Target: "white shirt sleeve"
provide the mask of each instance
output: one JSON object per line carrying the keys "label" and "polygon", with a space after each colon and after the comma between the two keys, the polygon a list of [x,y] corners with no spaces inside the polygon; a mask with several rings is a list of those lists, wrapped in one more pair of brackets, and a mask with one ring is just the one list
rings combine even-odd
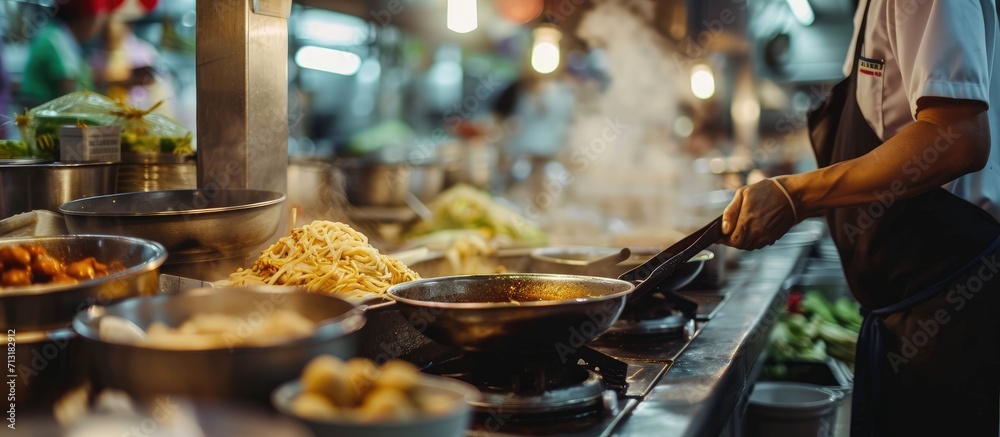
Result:
{"label": "white shirt sleeve", "polygon": [[915,2],[911,0],[889,0],[887,13],[890,47],[902,74],[903,87],[909,103],[911,114],[915,118],[919,99],[923,97],[940,97],[983,101],[989,105],[989,96],[991,67],[988,62],[983,8],[979,0],[928,0],[924,2]]}

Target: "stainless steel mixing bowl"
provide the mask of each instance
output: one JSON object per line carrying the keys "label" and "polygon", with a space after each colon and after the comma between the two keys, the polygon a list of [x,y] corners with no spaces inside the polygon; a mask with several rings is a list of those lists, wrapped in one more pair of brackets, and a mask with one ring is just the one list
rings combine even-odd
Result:
{"label": "stainless steel mixing bowl", "polygon": [[0,328],[27,331],[66,328],[78,312],[96,304],[105,305],[127,297],[154,295],[158,288],[158,270],[168,256],[164,246],[151,241],[127,237],[103,235],[67,235],[59,236],[6,239],[0,240],[0,247],[22,245],[40,245],[50,254],[65,263],[93,256],[100,262],[107,264],[113,261],[120,261],[127,269],[107,276],[72,284],[40,285],[0,288]]}
{"label": "stainless steel mixing bowl", "polygon": [[96,233],[131,236],[156,241],[164,245],[169,253],[168,266],[177,264],[245,257],[250,255],[275,234],[283,211],[281,205],[285,198],[283,193],[258,190],[165,190],[161,191],[138,192],[92,197],[66,203],[59,207],[65,218],[68,230],[74,233]]}
{"label": "stainless steel mixing bowl", "polygon": [[109,162],[97,163],[30,163],[26,164],[0,163],[0,219],[20,213],[38,209],[55,211],[65,202],[86,197],[115,193],[116,185],[116,164]]}
{"label": "stainless steel mixing bowl", "polygon": [[[222,289],[208,288],[192,289],[180,294],[131,299],[107,306],[95,306],[77,315],[73,322],[73,329],[80,334],[90,358],[91,378],[97,387],[117,388],[141,399],[163,394],[173,394],[198,399],[232,400],[266,404],[272,391],[281,384],[298,377],[308,361],[318,355],[331,354],[346,359],[353,357],[356,350],[355,332],[365,324],[365,317],[362,310],[347,302],[334,297],[309,293],[294,287],[259,286]],[[317,330],[310,337],[267,346],[244,346],[235,341],[232,347],[197,350],[170,350],[102,341],[98,330],[101,317],[112,315],[126,318],[145,330],[155,320],[175,328],[195,314],[224,314],[239,317],[249,324],[260,323],[264,317],[279,309],[295,311],[318,324]]]}

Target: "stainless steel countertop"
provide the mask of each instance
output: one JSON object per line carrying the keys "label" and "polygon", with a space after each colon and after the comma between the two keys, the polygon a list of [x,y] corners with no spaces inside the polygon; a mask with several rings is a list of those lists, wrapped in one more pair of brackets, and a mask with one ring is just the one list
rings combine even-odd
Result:
{"label": "stainless steel countertop", "polygon": [[740,267],[732,274],[722,292],[728,295],[728,300],[706,324],[660,381],[612,434],[618,436],[718,436],[725,428],[732,414],[739,409],[741,399],[756,377],[750,373],[764,348],[775,318],[785,302],[787,293],[782,286],[811,246],[806,245],[786,244],[779,241],[775,246],[742,254]]}

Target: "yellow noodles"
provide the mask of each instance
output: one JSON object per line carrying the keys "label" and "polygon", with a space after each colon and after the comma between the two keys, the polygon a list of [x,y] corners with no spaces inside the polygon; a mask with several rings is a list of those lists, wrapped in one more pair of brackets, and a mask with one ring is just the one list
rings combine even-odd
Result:
{"label": "yellow noodles", "polygon": [[343,223],[317,220],[308,225],[293,229],[291,235],[280,239],[263,252],[250,269],[240,269],[229,277],[234,285],[286,285],[303,286],[311,291],[332,294],[346,294],[360,297],[368,293],[383,293],[391,285],[416,279],[420,276],[397,260],[381,254],[369,244],[367,237]]}

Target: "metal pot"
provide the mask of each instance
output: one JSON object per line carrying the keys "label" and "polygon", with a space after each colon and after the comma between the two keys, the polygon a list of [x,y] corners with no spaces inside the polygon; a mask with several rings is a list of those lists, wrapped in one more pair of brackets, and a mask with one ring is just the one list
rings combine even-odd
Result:
{"label": "metal pot", "polygon": [[347,199],[352,205],[361,206],[400,207],[407,206],[407,196],[411,193],[420,200],[426,202],[432,200],[444,187],[445,175],[444,170],[439,164],[432,162],[408,163],[386,163],[363,159],[343,159],[336,162],[334,166],[344,173],[344,187]]}
{"label": "metal pot", "polygon": [[54,163],[0,164],[0,219],[20,213],[39,209],[56,211],[63,203],[81,198],[115,193],[116,185],[116,164],[109,162],[98,163]]}
{"label": "metal pot", "polygon": [[617,320],[634,285],[621,280],[569,275],[533,274],[499,274],[443,277],[417,280],[391,286],[387,292],[410,324],[427,337],[444,344],[467,349],[502,353],[520,350],[551,350],[560,346],[577,347],[600,335]]}
{"label": "metal pot", "polygon": [[348,205],[344,189],[344,175],[336,169],[330,163],[316,160],[297,160],[289,163],[287,171],[287,202],[290,207],[296,209],[296,218],[298,223],[309,223],[317,219],[336,220],[340,217],[345,215]]}
{"label": "metal pot", "polygon": [[0,290],[0,328],[22,331],[41,331],[66,328],[78,312],[93,304],[107,304],[129,297],[154,295],[158,288],[158,269],[168,256],[164,246],[154,242],[135,238],[104,235],[68,235],[43,237],[8,239],[0,240],[0,247],[22,245],[38,245],[46,249],[49,254],[64,262],[77,260],[92,256],[105,264],[118,260],[125,266],[126,270],[103,277],[71,284],[37,285],[25,287],[10,287]]}
{"label": "metal pot", "polygon": [[[297,378],[308,361],[319,355],[332,354],[346,359],[354,356],[356,349],[354,333],[365,324],[365,315],[352,304],[334,297],[310,293],[295,287],[257,286],[227,289],[199,288],[178,294],[128,300],[108,306],[95,306],[77,315],[73,322],[73,329],[80,334],[91,357],[92,379],[97,387],[116,388],[138,398],[148,398],[163,394],[174,394],[197,399],[229,400],[267,403],[271,392],[282,383]],[[156,320],[175,327],[197,313],[219,313],[241,317],[249,323],[261,319],[277,309],[294,311],[319,324],[315,333],[309,337],[275,345],[261,346],[242,346],[235,344],[230,348],[195,350],[169,350],[106,342],[98,334],[99,319],[107,314],[122,317],[145,329]]]}
{"label": "metal pot", "polygon": [[193,189],[197,187],[197,166],[194,158],[175,155],[171,153],[137,153],[127,152],[122,154],[122,162],[118,165],[117,174],[117,193],[125,192],[188,189]]}
{"label": "metal pot", "polygon": [[198,279],[213,280],[221,279],[233,271],[273,236],[277,230],[283,211],[281,205],[285,198],[284,193],[256,190],[167,190],[127,193],[81,199],[64,204],[58,208],[65,217],[68,230],[75,233],[96,233],[131,236],[156,241],[164,245],[170,254],[163,270],[182,276],[195,277],[174,266],[196,266],[200,263],[213,262],[219,265],[221,277],[196,276]]}

